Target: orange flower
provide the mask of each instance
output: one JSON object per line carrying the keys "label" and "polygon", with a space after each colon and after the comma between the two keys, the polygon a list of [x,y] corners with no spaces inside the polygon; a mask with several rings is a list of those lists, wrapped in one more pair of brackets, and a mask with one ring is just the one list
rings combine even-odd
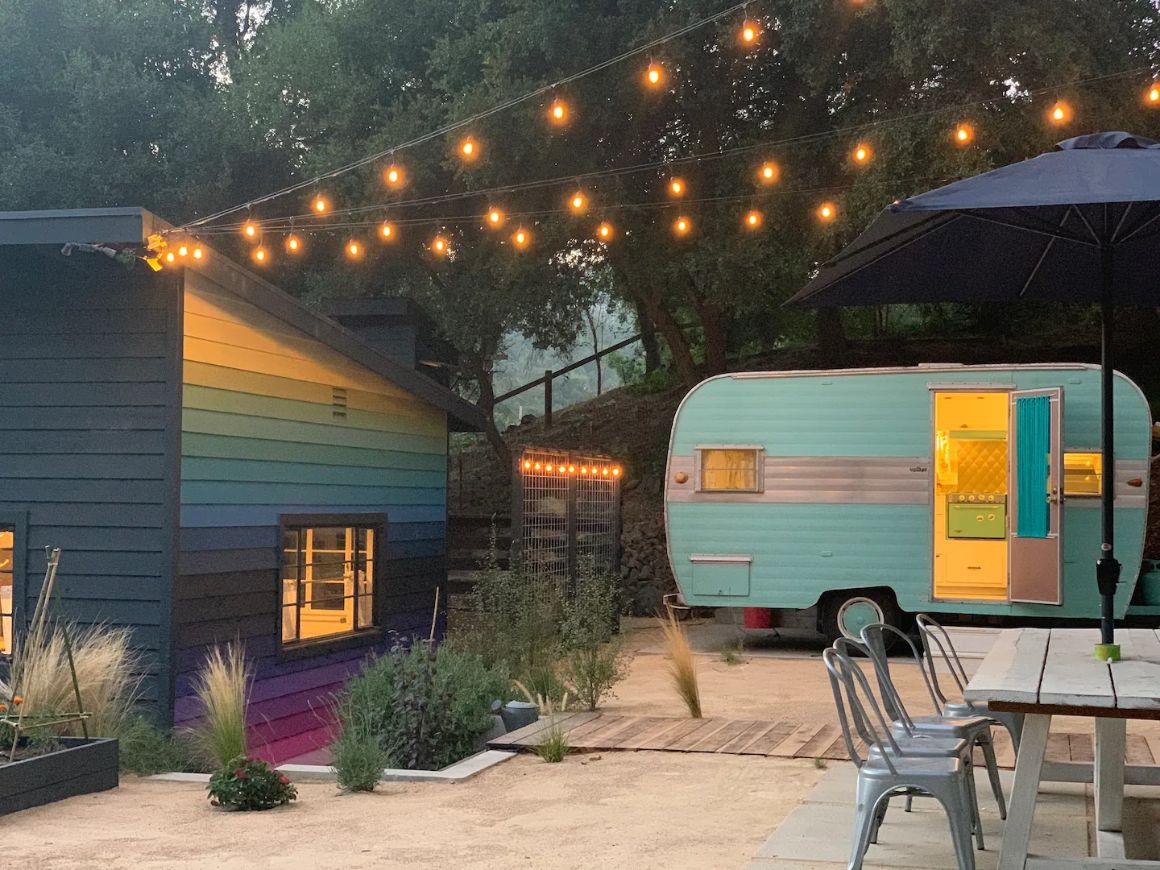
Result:
{"label": "orange flower", "polygon": [[6,704],[0,703],[0,713],[2,713],[6,712],[8,708]]}
{"label": "orange flower", "polygon": [[17,706],[21,705],[23,703],[23,699],[21,695],[17,695],[12,698],[12,703]]}

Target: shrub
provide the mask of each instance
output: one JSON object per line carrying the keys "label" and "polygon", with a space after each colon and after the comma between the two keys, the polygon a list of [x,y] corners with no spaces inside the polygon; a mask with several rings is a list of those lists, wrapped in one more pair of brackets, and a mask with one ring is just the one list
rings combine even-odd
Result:
{"label": "shrub", "polygon": [[228,767],[233,759],[246,756],[246,704],[249,685],[249,673],[242,644],[228,643],[224,649],[213,647],[193,682],[193,689],[202,709],[202,718],[190,731],[195,747],[204,760],[214,767]]}
{"label": "shrub", "polygon": [[570,693],[574,695],[591,711],[596,710],[602,700],[612,694],[612,687],[627,675],[627,663],[614,633],[620,610],[620,587],[616,578],[595,571],[593,563],[589,560],[582,564],[572,595],[565,600],[561,628],[561,645],[564,651],[563,671]]}
{"label": "shrub", "polygon": [[377,735],[371,730],[364,714],[355,713],[352,721],[346,722],[331,749],[339,787],[348,791],[372,791],[382,778],[384,769],[390,764],[389,754],[383,747]]}
{"label": "shrub", "polygon": [[479,656],[444,643],[436,649],[422,641],[408,647],[400,646],[370,662],[359,675],[349,680],[337,707],[344,733],[349,726],[376,735],[392,766],[410,769],[440,769],[471,754],[492,723],[490,711],[494,699],[507,697],[507,674],[501,669],[488,667]]}
{"label": "shrub", "polygon": [[671,611],[668,616],[660,619],[660,624],[665,641],[669,662],[669,672],[673,686],[685,704],[691,717],[702,718],[695,658],[684,629],[677,621]]}
{"label": "shrub", "polygon": [[131,718],[118,736],[120,769],[125,772],[141,775],[149,775],[167,772],[203,772],[206,768],[196,756],[194,748],[188,739],[158,727],[143,716],[138,714]]}
{"label": "shrub", "polygon": [[207,787],[211,804],[224,809],[245,811],[270,809],[277,806],[284,805],[297,798],[297,790],[285,775],[273,769],[264,761],[239,756],[230,760],[227,764],[213,774]]}
{"label": "shrub", "polygon": [[570,692],[590,711],[595,711],[603,700],[612,695],[613,686],[627,675],[627,664],[618,643],[612,642],[599,646],[574,650],[569,653],[565,663],[566,677]]}
{"label": "shrub", "polygon": [[562,728],[558,726],[553,726],[545,732],[536,747],[535,752],[542,760],[548,763],[560,763],[571,752],[571,748],[567,740],[566,735]]}
{"label": "shrub", "polygon": [[[24,713],[31,716],[78,713],[72,673],[68,661],[66,634],[71,646],[83,711],[90,714],[86,724],[90,736],[118,737],[131,718],[139,690],[142,670],[139,656],[131,649],[129,629],[98,625],[81,627],[68,623],[48,627],[43,631],[18,639],[13,652],[11,671],[19,685],[0,679],[0,698],[10,699],[18,689],[22,697]],[[73,722],[53,729],[63,737],[82,734],[80,722]]]}

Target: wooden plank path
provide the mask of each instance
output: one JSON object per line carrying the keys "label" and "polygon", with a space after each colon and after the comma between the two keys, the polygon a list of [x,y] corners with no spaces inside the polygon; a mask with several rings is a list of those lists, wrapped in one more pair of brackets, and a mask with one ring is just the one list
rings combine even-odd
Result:
{"label": "wooden plank path", "polygon": [[[491,741],[488,748],[521,751],[533,750],[551,728],[558,727],[566,734],[569,745],[577,751],[633,751],[644,750],[749,755],[789,758],[815,758],[846,760],[848,756],[838,726],[830,722],[807,724],[790,721],[735,720],[720,718],[698,719],[575,712],[554,715]],[[1092,762],[1092,735],[1060,732],[1050,735],[1047,757],[1049,761]],[[1155,765],[1160,759],[1153,753],[1160,752],[1160,741],[1149,741],[1138,735],[1128,735],[1126,756],[1130,764]],[[1008,732],[997,727],[993,733],[998,764],[1013,769],[1015,756]]]}

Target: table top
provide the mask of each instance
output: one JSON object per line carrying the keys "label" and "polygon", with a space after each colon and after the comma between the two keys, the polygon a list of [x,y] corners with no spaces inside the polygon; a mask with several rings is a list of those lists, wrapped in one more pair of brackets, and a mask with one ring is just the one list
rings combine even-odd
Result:
{"label": "table top", "polygon": [[1117,628],[1114,640],[1121,645],[1122,660],[1111,664],[1094,658],[1094,646],[1101,640],[1097,629],[1058,629],[1026,628],[1004,630],[969,683],[964,697],[971,702],[985,702],[997,709],[1050,712],[1064,714],[1114,716],[1126,718],[1160,718],[1160,634],[1157,630]]}

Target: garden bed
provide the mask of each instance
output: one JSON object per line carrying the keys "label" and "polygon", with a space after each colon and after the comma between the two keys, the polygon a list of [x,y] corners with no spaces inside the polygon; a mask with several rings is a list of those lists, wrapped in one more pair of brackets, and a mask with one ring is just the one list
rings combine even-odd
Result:
{"label": "garden bed", "polygon": [[111,789],[118,786],[118,742],[114,739],[59,738],[62,749],[0,765],[0,816],[57,801],[69,797]]}

